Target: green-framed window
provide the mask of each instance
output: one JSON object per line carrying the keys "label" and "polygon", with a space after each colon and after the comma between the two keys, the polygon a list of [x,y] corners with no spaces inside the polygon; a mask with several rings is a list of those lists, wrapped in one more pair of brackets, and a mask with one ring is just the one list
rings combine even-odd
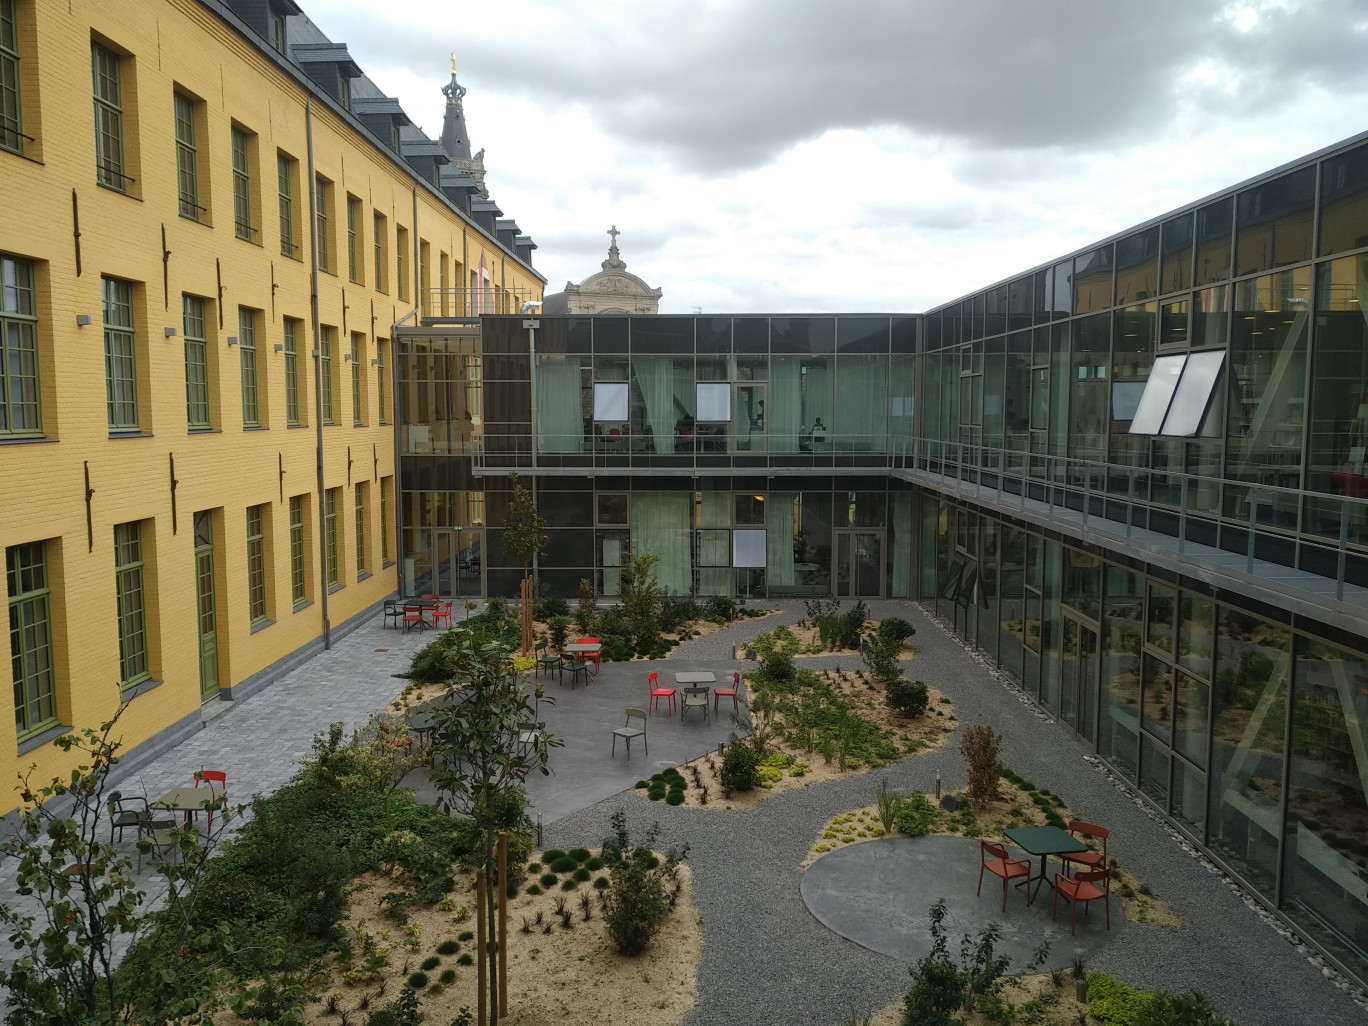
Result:
{"label": "green-framed window", "polygon": [[126,191],[124,140],[121,79],[121,60],[119,55],[96,43],[92,43],[92,73],[93,85],[97,184],[119,191]]}
{"label": "green-framed window", "polygon": [[261,427],[260,414],[256,337],[256,311],[245,307],[239,307],[239,346],[242,392],[243,427]]}
{"label": "green-framed window", "polygon": [[116,584],[121,686],[126,688],[150,678],[145,602],[143,550],[140,521],[116,525],[114,529]]}
{"label": "green-framed window", "polygon": [[391,479],[387,477],[380,480],[380,535],[382,564],[388,564],[390,560],[389,535],[388,531],[389,517],[389,491]]}
{"label": "green-framed window", "polygon": [[291,577],[292,601],[295,608],[308,601],[306,566],[305,496],[292,496],[289,501]]}
{"label": "green-framed window", "polygon": [[247,561],[249,616],[252,625],[267,620],[265,549],[265,508],[262,504],[249,507],[246,512],[247,542]]}
{"label": "green-framed window", "polygon": [[46,544],[41,541],[6,547],[6,565],[16,724],[16,733],[21,739],[54,724],[58,720],[55,699],[50,617],[50,590],[46,565]]}
{"label": "green-framed window", "polygon": [[349,281],[359,283],[361,271],[360,246],[358,223],[361,212],[361,200],[348,195],[347,202],[348,273]]}
{"label": "green-framed window", "polygon": [[24,137],[22,131],[21,110],[19,86],[19,55],[16,7],[15,0],[0,0],[0,148],[23,154]]}
{"label": "green-framed window", "polygon": [[234,228],[236,237],[251,242],[254,229],[251,223],[251,180],[248,133],[234,126],[231,130],[231,150],[233,177],[234,217]]}
{"label": "green-framed window", "polygon": [[211,428],[209,399],[208,350],[205,321],[205,307],[203,298],[183,294],[183,322],[186,382],[187,422],[190,430]]}
{"label": "green-framed window", "polygon": [[353,417],[353,426],[362,426],[364,422],[364,401],[362,363],[363,345],[364,337],[361,333],[353,332],[351,336],[351,374]]}
{"label": "green-framed window", "polygon": [[354,509],[356,538],[355,546],[356,550],[356,570],[358,580],[367,575],[366,553],[367,491],[367,485],[363,482],[358,482],[355,487],[355,505]]}
{"label": "green-framed window", "polygon": [[377,338],[376,376],[378,411],[378,419],[380,424],[386,424],[385,354],[390,340]]}
{"label": "green-framed window", "polygon": [[280,250],[283,256],[294,258],[296,254],[294,216],[294,194],[293,181],[294,161],[287,156],[278,155],[277,163],[280,239]]}
{"label": "green-framed window", "polygon": [[382,293],[387,293],[385,258],[386,219],[384,215],[378,212],[373,212],[373,254],[375,289]]}
{"label": "green-framed window", "polygon": [[326,569],[328,586],[332,587],[339,584],[341,575],[340,564],[338,510],[341,488],[326,489],[325,498],[325,534],[327,565]]}
{"label": "green-framed window", "polygon": [[113,431],[135,431],[139,429],[137,388],[136,350],[132,283],[118,279],[103,277],[102,282],[108,425]]}
{"label": "green-framed window", "polygon": [[408,231],[402,227],[397,227],[396,232],[396,289],[398,297],[401,301],[406,301],[408,297],[405,254],[408,247]]}
{"label": "green-framed window", "polygon": [[343,108],[349,111],[351,110],[351,96],[350,79],[342,74],[339,78],[339,99]]}
{"label": "green-framed window", "polygon": [[319,270],[332,273],[329,239],[329,220],[331,197],[331,183],[320,176],[316,176],[315,206],[316,210],[316,245]]}
{"label": "green-framed window", "polygon": [[322,401],[321,417],[324,425],[335,424],[333,400],[333,362],[332,357],[334,328],[322,325],[319,330],[319,349]]}
{"label": "green-framed window", "polygon": [[178,183],[179,216],[200,221],[201,208],[199,204],[197,157],[195,131],[195,102],[180,93],[174,93],[174,114]]}
{"label": "green-framed window", "polygon": [[278,52],[282,54],[286,53],[286,18],[284,14],[273,8],[270,12],[270,39],[272,47]]}
{"label": "green-framed window", "polygon": [[0,254],[0,436],[32,436],[41,434],[36,307],[33,268],[31,261]]}
{"label": "green-framed window", "polygon": [[284,346],[286,416],[288,426],[297,426],[302,423],[300,412],[300,398],[298,372],[298,332],[300,321],[287,317],[283,319]]}

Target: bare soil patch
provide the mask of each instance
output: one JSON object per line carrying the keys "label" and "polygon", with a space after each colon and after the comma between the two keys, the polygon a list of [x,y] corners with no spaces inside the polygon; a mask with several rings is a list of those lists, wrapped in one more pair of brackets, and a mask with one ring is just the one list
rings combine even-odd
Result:
{"label": "bare soil patch", "polygon": [[[606,935],[597,893],[588,883],[573,891],[526,895],[526,884],[508,904],[508,1015],[499,1019],[513,1026],[598,1026],[604,1024],[671,1026],[681,1022],[697,1001],[696,969],[702,953],[702,936],[687,865],[680,865],[679,878],[683,887],[675,908],[643,954],[633,959],[618,954]],[[342,977],[348,966],[335,962],[319,989],[322,1000],[307,1007],[304,1020],[312,1026],[336,1026],[340,1016],[328,1011],[330,997],[336,995],[336,1009],[347,1012],[353,1025],[397,998],[406,978],[430,958],[440,958],[439,966],[425,971],[430,982],[419,994],[425,1022],[449,1023],[464,1005],[474,1012],[477,1002],[477,964],[460,965],[461,957],[477,958],[474,873],[458,871],[450,908],[416,905],[409,910],[409,925],[400,926],[387,917],[380,898],[402,885],[378,873],[358,880],[344,925],[358,955],[351,969],[362,964],[360,936],[368,931],[377,944],[390,948],[389,965],[364,981],[349,983]],[[566,930],[552,910],[559,897],[573,913],[573,928]],[[458,952],[440,956],[436,949],[446,941],[459,945]],[[589,895],[591,917],[585,921],[580,895]],[[447,970],[456,975],[448,984],[438,982]]]}
{"label": "bare soil patch", "polygon": [[[1044,792],[1029,792],[1007,779],[999,779],[997,799],[985,807],[952,814],[941,809],[926,833],[975,837],[1004,842],[1016,857],[1020,854],[1006,837],[1004,831],[1011,828],[1046,825],[1046,812],[1034,801],[1034,794],[1043,795],[1056,813],[1066,821],[1079,818],[1058,796]],[[1130,872],[1116,856],[1114,838],[1109,838],[1108,855],[1113,873],[1112,895],[1120,901],[1129,921],[1180,930],[1184,924],[1176,912],[1150,889],[1147,883]],[[805,869],[823,855],[836,849],[886,836],[899,836],[896,826],[886,835],[876,803],[833,816],[823,827],[800,866]],[[1058,864],[1050,863],[1052,873]]]}

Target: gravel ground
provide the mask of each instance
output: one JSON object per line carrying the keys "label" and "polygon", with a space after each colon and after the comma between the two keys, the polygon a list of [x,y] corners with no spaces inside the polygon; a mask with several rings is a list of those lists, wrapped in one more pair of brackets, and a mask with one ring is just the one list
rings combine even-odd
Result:
{"label": "gravel ground", "polygon": [[[668,807],[627,792],[560,819],[546,832],[548,846],[596,845],[610,833],[610,816],[622,807],[636,837],[659,821],[661,847],[688,843],[705,948],[698,974],[699,1004],[685,1021],[690,1026],[773,1024],[835,1026],[885,1006],[907,987],[907,965],[860,947],[827,930],[809,913],[800,896],[800,862],[821,825],[834,813],[872,803],[880,776],[897,788],[932,788],[938,771],[947,790],[965,786],[964,764],[954,738],[941,750],[852,778],[777,795],[747,813]],[[950,635],[908,602],[871,602],[872,616],[900,615],[915,624],[919,649],[907,672],[940,688],[955,701],[962,725],[988,722],[1003,734],[1002,760],[1022,775],[1062,795],[1079,814],[1111,826],[1110,848],[1180,914],[1187,926],[1178,932],[1132,923],[1091,964],[1144,989],[1205,990],[1219,1010],[1243,1026],[1363,1024],[1366,1010],[1324,976],[1318,960],[1293,945],[1231,889],[1214,867],[1190,853],[1158,819],[1107,775],[1067,730],[1031,706]],[[681,646],[677,658],[726,659],[734,646],[777,623],[801,620],[802,603],[784,603],[782,616],[743,622]],[[826,657],[801,660],[803,666],[830,667],[842,660]]]}

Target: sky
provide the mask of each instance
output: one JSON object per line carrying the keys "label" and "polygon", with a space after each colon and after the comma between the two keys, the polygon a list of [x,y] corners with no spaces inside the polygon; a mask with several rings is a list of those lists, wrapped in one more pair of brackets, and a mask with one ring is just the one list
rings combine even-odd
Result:
{"label": "sky", "polygon": [[451,53],[455,51],[472,148],[484,149],[490,195],[539,246],[533,258],[551,293],[598,271],[615,224],[627,269],[663,291],[661,312],[918,312],[951,300],[1368,129],[1368,0],[832,0],[499,0],[300,0],[305,13],[434,138],[440,135]]}

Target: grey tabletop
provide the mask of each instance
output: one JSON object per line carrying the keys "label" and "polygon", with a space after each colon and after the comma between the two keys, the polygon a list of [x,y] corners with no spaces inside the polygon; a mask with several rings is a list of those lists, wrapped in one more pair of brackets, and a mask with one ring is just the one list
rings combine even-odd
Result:
{"label": "grey tabletop", "polygon": [[675,673],[674,678],[677,684],[684,685],[692,685],[711,684],[716,682],[716,676],[710,671],[685,671]]}

